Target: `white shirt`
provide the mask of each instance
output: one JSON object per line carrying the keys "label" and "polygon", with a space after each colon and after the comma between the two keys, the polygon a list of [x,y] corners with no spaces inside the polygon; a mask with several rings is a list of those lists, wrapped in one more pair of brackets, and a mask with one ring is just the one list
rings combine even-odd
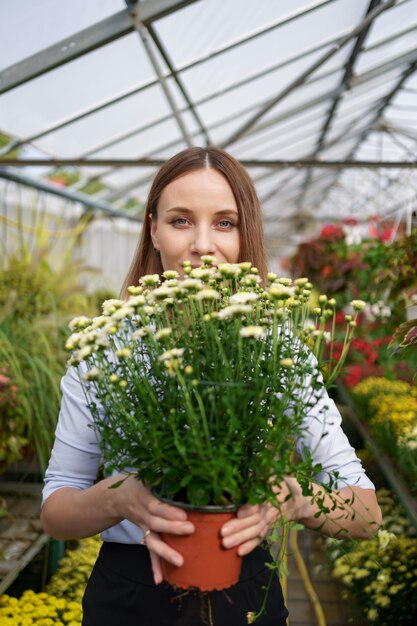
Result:
{"label": "white shirt", "polygon": [[[46,473],[43,494],[43,503],[55,491],[63,487],[69,487],[82,490],[94,485],[102,455],[98,439],[93,428],[93,419],[76,369],[71,367],[61,381],[62,403],[55,435],[55,441]],[[341,427],[341,416],[335,404],[329,397],[323,387],[322,396],[309,414],[305,421],[306,431],[298,445],[299,453],[306,447],[311,450],[314,464],[321,464],[322,470],[317,476],[317,482],[327,483],[326,477],[337,470],[342,478],[338,481],[337,488],[348,485],[368,489],[375,489],[373,484],[366,475],[361,464]],[[136,544],[140,542],[143,536],[142,529],[130,522],[125,520],[102,533],[102,540],[121,543]]]}

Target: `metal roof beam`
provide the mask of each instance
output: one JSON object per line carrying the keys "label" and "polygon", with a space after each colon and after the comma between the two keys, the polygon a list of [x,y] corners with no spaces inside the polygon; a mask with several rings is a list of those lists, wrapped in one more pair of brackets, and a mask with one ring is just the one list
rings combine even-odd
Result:
{"label": "metal roof beam", "polygon": [[[355,153],[363,142],[371,132],[375,130],[378,122],[381,118],[384,112],[388,107],[395,96],[407,80],[417,69],[417,60],[410,64],[406,70],[402,74],[392,90],[382,98],[373,118],[368,126],[360,136],[358,141],[354,147],[349,153],[346,158],[348,160],[352,159]],[[336,173],[328,187],[324,191],[322,197],[322,201],[325,201],[330,190],[340,174],[341,167]]]}
{"label": "metal roof beam", "polygon": [[135,29],[141,40],[146,53],[157,76],[160,85],[177,124],[187,146],[191,147],[193,142],[190,134],[179,111],[161,68],[148,38],[148,32],[141,18],[140,13],[138,8],[134,17],[135,25]]}
{"label": "metal roof beam", "polygon": [[305,83],[308,77],[312,74],[342,48],[353,38],[357,37],[378,15],[391,8],[395,5],[396,0],[387,0],[383,5],[376,8],[356,27],[349,33],[345,36],[339,39],[337,43],[330,48],[320,59],[312,64],[284,89],[276,96],[263,105],[260,110],[231,135],[228,140],[224,142],[223,147],[227,147],[234,143],[251,128],[256,124],[256,122],[268,112],[296,88]]}
{"label": "metal roof beam", "polygon": [[[272,159],[239,159],[242,164],[247,167],[256,167],[280,169],[284,169],[290,167],[298,169],[308,167],[337,169],[342,167],[351,168],[368,168],[372,169],[383,168],[413,169],[417,168],[417,159],[415,162],[403,161],[384,161],[354,160],[350,159],[344,160],[321,160],[307,159],[286,160]],[[139,167],[160,166],[165,163],[166,159],[152,158],[128,159],[31,159],[12,159],[2,158],[0,161],[0,166],[17,166],[21,167],[30,166],[42,166],[59,167],[63,166],[96,167],[110,166],[117,167]]]}
{"label": "metal roof beam", "polygon": [[[6,68],[0,72],[0,95],[12,89],[80,57],[133,31],[134,27],[131,15],[131,7],[119,12],[49,47]],[[145,24],[160,18],[196,0],[184,0],[180,2],[176,0],[143,0],[141,4],[141,17]],[[136,6],[136,2],[128,4],[132,7]]]}
{"label": "metal roof beam", "polygon": [[0,178],[33,188],[65,199],[74,202],[79,203],[90,209],[101,212],[112,217],[122,217],[129,220],[136,221],[141,221],[139,217],[131,214],[126,211],[116,209],[104,202],[90,197],[86,194],[67,189],[60,188],[50,183],[47,183],[31,177],[4,168],[0,168]]}
{"label": "metal roof beam", "polygon": [[206,145],[210,145],[212,143],[207,130],[204,125],[188,93],[188,92],[173,65],[172,61],[158,36],[152,26],[149,24],[148,29],[149,34],[160,53],[168,69],[183,97],[196,123],[205,139]]}
{"label": "metal roof beam", "polygon": [[[373,22],[369,22],[367,26],[357,36],[356,41],[350,56],[345,66],[345,70],[340,84],[340,88],[331,105],[326,119],[324,123],[315,149],[312,156],[317,156],[321,150],[343,94],[350,86],[350,81],[352,77],[355,64],[361,51],[365,40]],[[300,207],[303,205],[305,195],[311,180],[311,170],[307,170],[303,184],[300,191],[300,195],[298,203]],[[368,15],[381,4],[382,0],[371,0],[365,15]]]}
{"label": "metal roof beam", "polygon": [[[195,67],[224,53],[289,23],[292,21],[326,5],[336,1],[337,0],[316,0],[308,8],[301,11],[297,11],[285,18],[277,21],[265,27],[259,29],[251,34],[236,40],[230,44],[220,47],[208,54],[177,69],[177,72],[182,72]],[[102,102],[102,103],[74,116],[68,118],[49,127],[43,131],[14,143],[9,146],[7,150],[11,150],[22,145],[33,141],[58,130],[85,117],[114,104],[141,91],[158,83],[156,79],[145,84],[126,91],[120,95]],[[167,2],[164,0],[164,4],[171,7],[171,13],[173,10],[172,5],[174,4],[176,9],[196,1],[197,0],[189,0],[186,2]],[[152,1],[156,6],[156,0],[145,0],[148,4]],[[164,15],[160,7],[160,12],[158,18]],[[151,23],[151,20],[144,20],[145,24]],[[130,33],[133,29],[132,25],[130,20]],[[305,54],[307,54],[314,51],[314,49]],[[64,41],[60,43],[64,46]],[[125,10],[120,13],[126,13]]]}
{"label": "metal roof beam", "polygon": [[[106,100],[75,115],[69,117],[44,129],[40,132],[13,142],[1,150],[0,154],[8,152],[59,130],[86,117],[124,100],[158,84],[158,80],[154,79],[139,86],[134,87],[125,91],[119,95]],[[221,90],[217,90],[212,94],[194,103],[194,108],[244,85],[301,59],[335,42],[334,37],[300,54],[296,55],[257,74],[236,82]],[[236,47],[249,40],[270,31],[272,29],[283,25],[282,19],[278,23],[258,31],[256,34],[240,40],[230,45],[217,50],[213,53],[177,68],[176,73],[184,72],[218,55]],[[114,144],[133,134],[141,132],[142,128],[145,130],[147,127],[139,127],[101,146],[84,153],[84,156]],[[165,116],[152,124],[165,121],[171,116]],[[167,78],[172,74],[168,73],[163,75]],[[180,110],[186,111],[189,107]]]}

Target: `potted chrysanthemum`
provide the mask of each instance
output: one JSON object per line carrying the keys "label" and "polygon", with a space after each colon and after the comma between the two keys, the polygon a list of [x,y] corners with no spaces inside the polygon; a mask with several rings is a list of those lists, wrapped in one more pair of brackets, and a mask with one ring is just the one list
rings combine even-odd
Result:
{"label": "potted chrysanthemum", "polygon": [[[294,475],[306,494],[313,496],[311,481],[319,470],[308,453],[301,458],[294,454],[296,443],[303,436],[306,418],[322,392],[323,384],[329,386],[340,369],[356,322],[348,317],[345,349],[341,361],[325,369],[325,353],[329,364],[329,338],[326,329],[335,313],[335,301],[321,295],[319,305],[312,312],[309,305],[311,286],[306,279],[280,279],[270,273],[268,286],[263,287],[256,269],[249,263],[213,265],[211,257],[203,257],[202,268],[194,269],[185,263],[183,279],[174,271],[142,277],[138,286],[131,286],[129,300],[108,300],[103,305],[103,314],[93,319],[77,318],[70,324],[73,332],[66,345],[71,352],[70,363],[78,368],[104,454],[107,472],[131,471],[159,496],[192,508],[208,507],[212,513],[224,508],[231,514],[242,502],[259,503],[267,501],[278,507],[276,493],[285,477]],[[218,588],[219,582],[205,584],[195,579],[191,584],[203,589]],[[178,587],[186,584],[180,577]]]}

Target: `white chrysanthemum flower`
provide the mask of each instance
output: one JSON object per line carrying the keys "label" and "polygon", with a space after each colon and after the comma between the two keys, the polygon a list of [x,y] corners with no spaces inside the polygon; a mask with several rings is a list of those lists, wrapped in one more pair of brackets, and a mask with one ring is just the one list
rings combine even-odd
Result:
{"label": "white chrysanthemum flower", "polygon": [[239,333],[241,337],[246,338],[252,338],[259,339],[265,337],[266,334],[265,331],[262,327],[258,326],[249,326],[241,328],[241,329]]}
{"label": "white chrysanthemum flower", "polygon": [[122,307],[125,303],[123,300],[115,299],[108,299],[103,302],[102,305],[103,314],[105,315],[109,315],[113,314],[116,310]]}
{"label": "white chrysanthemum flower", "polygon": [[169,279],[165,280],[164,285],[166,287],[174,289],[175,292],[176,290],[176,289],[179,285],[179,280],[175,278],[171,278],[173,279]]}
{"label": "white chrysanthemum flower", "polygon": [[204,281],[212,277],[215,272],[215,268],[207,267],[202,267],[200,268],[194,268],[190,273],[190,277],[192,278],[199,279]]}
{"label": "white chrysanthemum flower", "polygon": [[382,550],[386,548],[389,544],[391,540],[395,538],[395,537],[394,533],[388,531],[383,529],[379,529],[377,535],[379,548]]}
{"label": "white chrysanthemum flower", "polygon": [[360,300],[352,300],[351,303],[352,308],[356,311],[361,311],[366,305],[366,303],[364,301]]}
{"label": "white chrysanthemum flower", "polygon": [[235,304],[226,307],[218,312],[218,319],[222,320],[225,319],[233,318],[234,316],[253,312],[252,306],[243,304]]}
{"label": "white chrysanthemum flower", "polygon": [[139,339],[144,337],[150,334],[151,330],[147,327],[143,327],[134,332],[132,336],[135,339]]}
{"label": "white chrysanthemum flower", "polygon": [[101,328],[105,326],[108,320],[107,320],[106,316],[102,315],[96,317],[94,317],[91,324],[91,328],[93,329],[97,329]]}
{"label": "white chrysanthemum flower", "polygon": [[146,303],[146,299],[143,294],[139,294],[129,298],[127,302],[127,304],[133,307],[138,307],[142,306]]}
{"label": "white chrysanthemum flower", "polygon": [[242,271],[239,265],[237,264],[225,263],[223,263],[218,265],[218,269],[222,276],[229,278],[234,277],[239,275]]}
{"label": "white chrysanthemum flower", "polygon": [[252,265],[250,262],[241,262],[238,264],[241,269],[243,272],[247,272],[251,269]]}
{"label": "white chrysanthemum flower", "polygon": [[158,360],[163,361],[165,361],[173,359],[179,359],[183,356],[184,352],[184,348],[175,348],[168,350],[161,354],[158,358]]}
{"label": "white chrysanthemum flower", "polygon": [[111,318],[112,320],[119,321],[124,319],[129,318],[134,314],[134,308],[125,304],[124,306],[112,313]]}
{"label": "white chrysanthemum flower", "polygon": [[143,276],[139,279],[140,284],[147,286],[155,286],[159,284],[160,282],[160,278],[158,274],[151,274]]}
{"label": "white chrysanthemum flower", "polygon": [[132,353],[132,352],[129,348],[123,347],[125,348],[121,348],[116,351],[116,355],[119,359],[123,359],[131,357]]}
{"label": "white chrysanthemum flower", "polygon": [[151,295],[152,299],[156,300],[160,300],[162,301],[173,297],[174,293],[174,289],[164,286],[166,285],[163,285],[159,287],[152,291]]}
{"label": "white chrysanthemum flower", "polygon": [[96,380],[101,377],[103,373],[100,369],[96,367],[92,367],[92,368],[82,375],[82,379],[86,381]]}
{"label": "white chrysanthemum flower", "polygon": [[285,368],[292,368],[294,365],[294,361],[290,358],[284,358],[280,360],[280,365]]}
{"label": "white chrysanthemum flower", "polygon": [[262,282],[262,278],[257,274],[250,273],[243,277],[240,281],[241,284],[248,286],[254,286],[261,283]]}
{"label": "white chrysanthemum flower", "polygon": [[304,287],[308,282],[308,278],[304,277],[302,277],[294,280],[294,284],[300,287]]}
{"label": "white chrysanthemum flower", "polygon": [[79,349],[74,355],[74,357],[77,362],[80,362],[92,354],[93,350],[93,346],[92,345],[88,345]]}
{"label": "white chrysanthemum flower", "polygon": [[163,272],[163,277],[168,280],[177,279],[179,278],[179,274],[177,271],[173,270],[167,270]]}
{"label": "white chrysanthemum flower", "polygon": [[165,327],[156,332],[155,337],[157,341],[159,341],[169,336],[172,332],[172,328],[166,327]]}
{"label": "white chrysanthemum flower", "polygon": [[143,290],[142,286],[136,286],[132,285],[127,288],[128,293],[134,296],[140,295],[143,291]]}
{"label": "white chrysanthemum flower", "polygon": [[182,290],[189,291],[197,291],[203,288],[203,283],[200,279],[196,278],[186,278],[180,283],[180,287]]}
{"label": "white chrysanthemum flower", "polygon": [[71,351],[80,346],[81,336],[82,338],[82,334],[81,332],[77,332],[70,335],[65,344],[65,348],[68,350],[72,350]]}
{"label": "white chrysanthemum flower", "polygon": [[80,341],[79,343],[81,347],[91,344],[95,344],[96,341],[102,330],[98,329],[94,329],[88,330],[87,329],[82,333],[81,334]]}
{"label": "white chrysanthemum flower", "polygon": [[278,284],[286,286],[290,286],[292,283],[292,279],[287,277],[279,277],[276,281]]}
{"label": "white chrysanthemum flower", "polygon": [[155,313],[156,309],[154,306],[147,305],[143,307],[143,310],[146,315],[151,316]]}
{"label": "white chrysanthemum flower", "polygon": [[237,292],[230,297],[229,302],[231,304],[246,304],[249,302],[253,302],[259,299],[259,295],[257,293],[251,292]]}
{"label": "white chrysanthemum flower", "polygon": [[195,299],[199,301],[208,300],[216,300],[220,299],[221,296],[219,292],[213,289],[208,288],[200,290],[197,294],[196,293]]}
{"label": "white chrysanthemum flower", "polygon": [[267,277],[267,279],[269,283],[273,283],[277,278],[277,274],[276,274],[273,272],[268,272]]}
{"label": "white chrysanthemum flower", "polygon": [[294,288],[290,287],[279,282],[274,282],[267,290],[268,295],[272,299],[286,299],[292,297],[294,293]]}
{"label": "white chrysanthemum flower", "polygon": [[69,322],[68,326],[70,330],[80,330],[85,328],[90,325],[90,324],[92,320],[86,316],[78,316],[74,318]]}
{"label": "white chrysanthemum flower", "polygon": [[210,255],[205,255],[201,256],[201,258],[202,262],[206,265],[211,265],[215,264],[216,260],[214,256]]}
{"label": "white chrysanthemum flower", "polygon": [[331,341],[331,332],[321,330],[314,327],[312,331],[310,326],[306,329],[315,337],[322,337],[327,344]]}

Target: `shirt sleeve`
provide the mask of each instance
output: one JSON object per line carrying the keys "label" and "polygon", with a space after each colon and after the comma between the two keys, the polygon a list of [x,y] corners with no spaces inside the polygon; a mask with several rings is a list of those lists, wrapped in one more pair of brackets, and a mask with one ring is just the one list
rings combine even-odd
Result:
{"label": "shirt sleeve", "polygon": [[340,488],[347,486],[354,486],[362,488],[375,490],[375,486],[367,476],[361,463],[342,428],[342,419],[335,403],[328,395],[326,390],[323,386],[318,396],[315,404],[304,421],[305,430],[298,443],[298,450],[302,455],[306,448],[311,452],[314,464],[320,464],[322,468],[317,477],[317,481],[325,484],[329,484],[336,471],[339,477],[333,487]]}
{"label": "shirt sleeve", "polygon": [[61,381],[62,401],[55,436],[55,440],[46,474],[42,497],[42,505],[55,490],[64,487],[70,487],[82,490],[90,486],[95,482],[101,457],[101,452],[98,440],[93,425],[93,419],[83,391],[77,370],[71,366]]}

